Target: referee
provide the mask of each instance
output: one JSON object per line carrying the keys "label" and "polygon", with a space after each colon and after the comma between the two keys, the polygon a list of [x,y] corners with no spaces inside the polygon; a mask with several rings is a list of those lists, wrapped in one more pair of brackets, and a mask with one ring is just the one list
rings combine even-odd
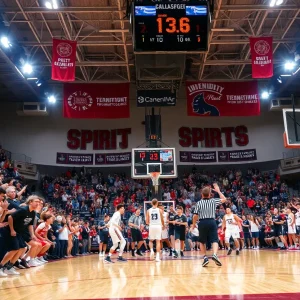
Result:
{"label": "referee", "polygon": [[136,209],[135,213],[131,216],[128,222],[128,224],[131,229],[132,241],[131,246],[132,252],[132,256],[135,257],[135,251],[134,253],[135,248],[135,244],[137,241],[137,255],[142,256],[144,255],[140,252],[140,250],[141,246],[145,243],[144,242],[141,231],[141,225],[143,222],[142,218],[140,215],[140,209]]}
{"label": "referee", "polygon": [[200,248],[203,256],[204,254],[204,260],[202,264],[203,267],[207,266],[209,262],[208,258],[206,255],[206,244],[208,239],[213,245],[213,254],[212,258],[218,267],[223,265],[219,260],[217,255],[218,249],[218,240],[217,227],[216,223],[215,218],[216,207],[222,203],[224,203],[226,200],[225,196],[221,193],[220,189],[217,183],[212,184],[214,188],[212,191],[219,193],[220,198],[211,198],[211,187],[206,187],[202,189],[202,198],[196,205],[194,210],[193,223],[192,228],[195,229],[197,220],[199,219],[198,227],[199,233]]}

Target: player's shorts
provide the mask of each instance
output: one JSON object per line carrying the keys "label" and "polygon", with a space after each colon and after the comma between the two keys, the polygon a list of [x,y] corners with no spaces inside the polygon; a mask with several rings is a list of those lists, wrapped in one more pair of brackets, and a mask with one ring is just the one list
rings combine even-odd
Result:
{"label": "player's shorts", "polygon": [[289,224],[288,229],[288,234],[296,234],[296,229],[295,225],[291,226]]}
{"label": "player's shorts", "polygon": [[124,238],[120,230],[116,227],[113,226],[109,228],[109,233],[112,240],[112,243],[115,244],[116,244],[122,241],[123,239],[124,241]]}
{"label": "player's shorts", "polygon": [[299,235],[300,235],[300,226],[296,226],[296,234]]}
{"label": "player's shorts", "polygon": [[244,239],[244,232],[242,231],[240,231],[240,239]]}
{"label": "player's shorts", "polygon": [[251,232],[252,238],[259,238],[259,232]]}
{"label": "player's shorts", "polygon": [[270,239],[270,238],[274,238],[274,233],[270,232],[269,232],[265,234],[265,238]]}
{"label": "player's shorts", "polygon": [[175,229],[175,240],[185,241],[185,235],[186,237],[185,231],[178,230],[177,232]]}
{"label": "player's shorts", "polygon": [[175,229],[174,226],[169,226],[168,235],[170,236],[168,237],[173,236],[174,236],[175,232],[174,234]]}
{"label": "player's shorts", "polygon": [[163,231],[162,229],[162,239],[168,239],[169,238],[169,234],[168,229],[164,229]]}
{"label": "player's shorts", "polygon": [[251,239],[251,233],[249,232],[243,232],[244,236],[244,239]]}
{"label": "player's shorts", "polygon": [[108,231],[105,232],[107,233],[104,233],[100,231],[100,243],[106,244],[107,246],[109,239]]}
{"label": "player's shorts", "polygon": [[199,236],[192,236],[192,242],[199,242]]}
{"label": "player's shorts", "polygon": [[17,235],[13,237],[11,236],[9,240],[8,239],[9,244],[8,247],[9,251],[20,250],[18,249],[26,248],[27,246],[27,245],[23,238],[20,234],[17,233]]}
{"label": "player's shorts", "polygon": [[131,228],[132,242],[138,242],[143,241],[143,239],[141,231],[138,229]]}
{"label": "player's shorts", "polygon": [[226,229],[225,232],[225,240],[229,240],[232,236],[233,239],[237,239],[240,238],[240,234],[238,230],[230,230]]}
{"label": "player's shorts", "polygon": [[160,225],[150,225],[149,228],[149,240],[161,240],[162,236],[162,226]]}
{"label": "player's shorts", "polygon": [[42,246],[43,247],[47,245],[49,243],[43,240],[38,239],[37,242],[41,244]]}
{"label": "player's shorts", "polygon": [[283,226],[279,225],[280,226],[274,226],[274,236],[276,237],[280,237],[278,236],[284,235],[284,231]]}
{"label": "player's shorts", "polygon": [[22,233],[22,237],[25,242],[28,243],[32,240],[30,235],[28,234],[30,233],[26,234],[28,233],[24,233],[23,235]]}

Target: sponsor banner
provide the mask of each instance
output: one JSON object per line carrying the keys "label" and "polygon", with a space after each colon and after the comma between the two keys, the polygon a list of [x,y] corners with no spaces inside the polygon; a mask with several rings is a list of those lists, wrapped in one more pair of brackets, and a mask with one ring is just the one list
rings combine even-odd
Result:
{"label": "sponsor banner", "polygon": [[100,154],[96,154],[95,157],[95,164],[98,165],[104,165],[123,164],[130,164],[131,162],[131,152],[128,152],[124,153],[118,153]]}
{"label": "sponsor banner", "polygon": [[137,90],[137,106],[140,107],[157,106],[155,107],[170,106],[175,106],[176,104],[176,91],[173,92],[169,90]]}
{"label": "sponsor banner", "polygon": [[227,151],[218,151],[218,161],[221,162],[235,162],[248,161],[252,161],[257,160],[256,149],[247,149],[249,150],[245,150]]}
{"label": "sponsor banner", "polygon": [[269,78],[273,76],[273,46],[272,48],[273,38],[271,37],[249,37],[250,43],[252,63],[252,78]]}
{"label": "sponsor banner", "polygon": [[217,160],[216,153],[215,151],[203,152],[194,152],[180,151],[180,162],[199,163],[205,163],[216,162]]}
{"label": "sponsor banner", "polygon": [[251,81],[249,82],[186,82],[187,108],[188,116],[211,117],[222,116],[253,116],[260,115],[260,99],[258,89],[258,85],[256,81]]}
{"label": "sponsor banner", "polygon": [[93,161],[94,155],[92,154],[82,154],[64,153],[57,153],[56,163],[59,164],[81,165],[93,165],[94,162]]}
{"label": "sponsor banner", "polygon": [[75,74],[76,52],[77,42],[75,41],[53,39],[53,43],[52,66],[52,80],[54,80],[66,82],[75,80]]}
{"label": "sponsor banner", "polygon": [[129,83],[121,83],[117,84],[64,84],[64,118],[101,118],[103,119],[130,118],[129,92]]}

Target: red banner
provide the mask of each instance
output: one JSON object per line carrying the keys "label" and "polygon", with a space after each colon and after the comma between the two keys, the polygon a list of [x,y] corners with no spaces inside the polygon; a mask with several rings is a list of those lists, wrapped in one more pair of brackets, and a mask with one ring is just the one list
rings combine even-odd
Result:
{"label": "red banner", "polygon": [[269,78],[273,76],[273,50],[272,46],[273,38],[271,37],[250,37],[250,42],[252,62],[252,78]]}
{"label": "red banner", "polygon": [[129,92],[129,83],[122,83],[118,84],[64,84],[64,117],[69,118],[100,118],[105,119],[128,118],[130,117]]}
{"label": "red banner", "polygon": [[256,81],[249,82],[186,82],[187,106],[187,110],[188,116],[199,116],[203,117],[222,116],[254,116],[260,114],[260,100],[258,92],[258,85]]}
{"label": "red banner", "polygon": [[53,39],[53,44],[52,67],[52,80],[56,80],[65,82],[74,81],[75,79],[75,72],[76,54],[76,50],[77,42],[73,41]]}

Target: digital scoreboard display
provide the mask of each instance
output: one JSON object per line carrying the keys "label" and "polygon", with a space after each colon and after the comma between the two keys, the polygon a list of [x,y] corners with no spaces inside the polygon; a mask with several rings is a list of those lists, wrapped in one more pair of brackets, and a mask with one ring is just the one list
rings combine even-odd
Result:
{"label": "digital scoreboard display", "polygon": [[152,52],[161,51],[165,52],[188,51],[207,51],[208,45],[209,17],[209,7],[206,1],[196,1],[186,2],[182,1],[174,2],[161,1],[156,3],[155,1],[143,1],[134,3],[133,10],[134,51],[139,52]]}
{"label": "digital scoreboard display", "polygon": [[159,162],[157,163],[164,162],[162,163],[168,162],[172,162],[174,161],[174,157],[173,150],[167,149],[163,149],[159,150],[136,150],[134,154],[134,159],[135,163],[152,163]]}

